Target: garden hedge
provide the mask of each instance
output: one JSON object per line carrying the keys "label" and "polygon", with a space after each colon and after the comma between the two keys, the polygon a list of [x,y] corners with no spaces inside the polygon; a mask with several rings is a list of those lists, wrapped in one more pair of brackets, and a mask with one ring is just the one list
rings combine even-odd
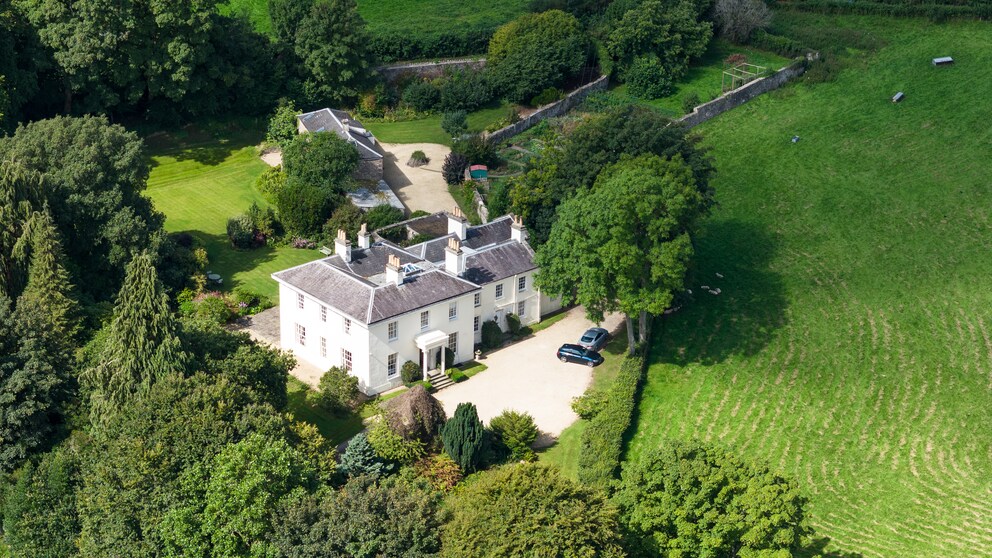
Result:
{"label": "garden hedge", "polygon": [[644,374],[644,357],[640,355],[626,357],[611,388],[607,391],[607,399],[604,407],[590,422],[582,434],[579,453],[578,479],[585,484],[607,489],[616,476],[622,456],[624,435],[630,426],[633,418],[637,401],[637,397]]}
{"label": "garden hedge", "polygon": [[887,0],[798,0],[785,5],[791,9],[820,13],[849,13],[867,15],[900,16],[923,16],[935,21],[940,21],[957,17],[987,18],[992,16],[992,3],[987,0],[975,0],[935,2],[910,2]]}

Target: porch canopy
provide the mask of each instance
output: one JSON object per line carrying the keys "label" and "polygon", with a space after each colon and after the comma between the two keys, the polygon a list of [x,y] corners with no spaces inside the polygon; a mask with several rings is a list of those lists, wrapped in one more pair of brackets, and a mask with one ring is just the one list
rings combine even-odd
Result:
{"label": "porch canopy", "polygon": [[423,354],[422,363],[422,368],[425,379],[428,374],[430,358],[434,349],[440,349],[441,363],[441,372],[444,373],[446,368],[445,355],[443,348],[447,345],[448,339],[448,335],[442,331],[438,330],[433,330],[421,334],[415,337],[414,341]]}

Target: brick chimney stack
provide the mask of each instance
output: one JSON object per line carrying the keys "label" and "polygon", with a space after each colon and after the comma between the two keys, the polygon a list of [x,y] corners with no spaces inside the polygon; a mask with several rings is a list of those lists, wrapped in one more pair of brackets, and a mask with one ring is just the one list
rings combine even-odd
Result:
{"label": "brick chimney stack", "polygon": [[337,236],[334,242],[335,246],[335,254],[339,256],[347,263],[351,263],[351,244],[347,239],[347,235],[345,231],[340,228],[337,232]]}

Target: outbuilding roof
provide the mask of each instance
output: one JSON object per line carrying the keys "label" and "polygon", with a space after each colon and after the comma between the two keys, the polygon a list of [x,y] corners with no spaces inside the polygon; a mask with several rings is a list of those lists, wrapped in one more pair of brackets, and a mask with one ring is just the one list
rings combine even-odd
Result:
{"label": "outbuilding roof", "polygon": [[345,111],[324,108],[316,111],[301,114],[297,116],[298,120],[308,132],[314,133],[323,132],[332,132],[356,146],[362,160],[380,160],[384,156],[377,150],[375,137],[358,121]]}

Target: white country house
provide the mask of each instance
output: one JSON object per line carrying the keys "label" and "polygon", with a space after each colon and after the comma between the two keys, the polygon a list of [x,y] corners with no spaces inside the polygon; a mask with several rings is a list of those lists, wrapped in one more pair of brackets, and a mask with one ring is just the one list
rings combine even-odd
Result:
{"label": "white country house", "polygon": [[[534,287],[534,253],[526,240],[526,230],[519,219],[507,215],[482,226],[471,226],[457,210],[452,214],[437,214],[422,218],[427,221],[447,220],[447,234],[406,248],[385,240],[376,240],[362,228],[357,247],[349,245],[342,230],[335,241],[335,255],[272,274],[279,284],[281,346],[320,369],[341,366],[357,377],[363,392],[374,395],[402,384],[400,369],[408,361],[417,362],[428,376],[440,358],[441,367],[471,359],[475,344],[481,341],[481,324],[493,319],[505,330],[507,314],[516,314],[523,325],[539,322],[542,316],[561,308],[560,301],[543,295]],[[444,347],[454,351],[455,363],[445,363]]]}

